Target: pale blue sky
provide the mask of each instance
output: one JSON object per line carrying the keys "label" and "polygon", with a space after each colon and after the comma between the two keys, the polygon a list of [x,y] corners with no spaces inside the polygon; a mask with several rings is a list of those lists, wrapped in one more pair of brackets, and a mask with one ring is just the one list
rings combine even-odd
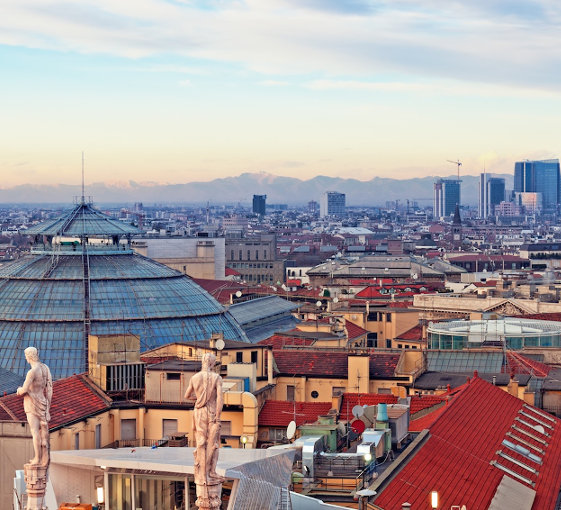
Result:
{"label": "pale blue sky", "polygon": [[558,1],[438,0],[266,0],[193,2],[185,0],[100,0],[92,1],[0,0],[0,89],[2,100],[2,135],[0,139],[0,187],[26,183],[79,183],[81,151],[86,153],[87,181],[187,183],[253,171],[305,178],[316,175],[349,176],[365,180],[375,176],[404,177],[452,174],[455,168],[445,160],[460,158],[465,173],[477,174],[485,164],[489,172],[511,172],[516,159],[559,157],[561,142],[561,5]]}

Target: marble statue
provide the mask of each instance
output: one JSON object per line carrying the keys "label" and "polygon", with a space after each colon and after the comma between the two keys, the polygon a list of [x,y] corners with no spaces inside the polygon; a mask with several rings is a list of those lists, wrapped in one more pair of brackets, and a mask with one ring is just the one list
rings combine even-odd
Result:
{"label": "marble statue", "polygon": [[24,409],[31,432],[34,451],[34,456],[29,463],[24,465],[24,473],[28,496],[27,510],[45,510],[44,501],[47,479],[47,474],[50,461],[49,444],[49,432],[50,408],[52,397],[52,378],[49,368],[44,364],[40,362],[36,347],[29,347],[24,351],[26,359],[31,366],[27,374],[23,385],[17,389],[17,395],[23,395]]}
{"label": "marble statue", "polygon": [[195,400],[193,415],[193,430],[196,444],[194,474],[197,491],[197,507],[205,509],[219,509],[221,502],[221,490],[224,479],[215,472],[218,459],[220,443],[220,421],[223,404],[222,379],[213,369],[217,358],[211,352],[203,355],[201,371],[194,375],[191,379],[185,394],[185,399]]}

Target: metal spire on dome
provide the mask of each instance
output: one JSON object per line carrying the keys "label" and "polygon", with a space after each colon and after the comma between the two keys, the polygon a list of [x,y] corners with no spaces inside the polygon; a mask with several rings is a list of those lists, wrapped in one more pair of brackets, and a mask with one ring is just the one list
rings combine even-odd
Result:
{"label": "metal spire on dome", "polygon": [[81,204],[85,204],[85,187],[84,168],[84,151],[82,151],[82,187]]}

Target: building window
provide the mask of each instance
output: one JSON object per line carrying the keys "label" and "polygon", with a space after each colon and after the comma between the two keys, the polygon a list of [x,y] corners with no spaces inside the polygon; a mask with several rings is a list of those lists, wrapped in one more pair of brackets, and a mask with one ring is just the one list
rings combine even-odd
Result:
{"label": "building window", "polygon": [[401,349],[403,348],[403,344],[398,344],[398,348]]}
{"label": "building window", "polygon": [[95,447],[96,449],[100,449],[101,447],[101,424],[96,424],[95,429]]}
{"label": "building window", "polygon": [[273,428],[269,429],[269,440],[272,441],[281,441],[285,439],[286,435],[286,430],[285,428],[279,429],[278,429]]}
{"label": "building window", "polygon": [[243,352],[236,352],[236,362],[238,363],[242,363],[243,361]]}
{"label": "building window", "polygon": [[178,419],[162,419],[162,438],[170,438],[178,432]]}
{"label": "building window", "polygon": [[247,260],[251,260],[250,250],[247,250]]}
{"label": "building window", "polygon": [[378,394],[384,394],[391,395],[391,389],[389,388],[378,388]]}
{"label": "building window", "polygon": [[392,321],[391,314],[392,313],[387,313],[386,316],[386,322],[390,322]]}
{"label": "building window", "polygon": [[242,250],[239,250],[239,259],[241,262],[242,258]]}
{"label": "building window", "polygon": [[319,393],[315,390],[314,389],[311,393],[311,397],[315,399],[319,397]]}
{"label": "building window", "polygon": [[255,363],[256,364],[258,360],[258,352],[256,351],[251,351],[251,363]]}
{"label": "building window", "polygon": [[79,433],[75,433],[74,436],[74,448],[75,450],[79,450],[80,446],[79,435]]}
{"label": "building window", "polygon": [[266,260],[267,258],[267,252],[265,249],[264,252],[263,258]]}
{"label": "building window", "polygon": [[232,435],[231,425],[231,421],[221,421],[221,428],[220,432],[222,436],[228,436]]}
{"label": "building window", "polygon": [[294,401],[295,399],[295,386],[291,385],[287,385],[287,395],[286,400],[289,401]]}
{"label": "building window", "polygon": [[167,372],[166,375],[166,379],[169,380],[180,380],[181,378],[181,374],[179,373],[171,372]]}
{"label": "building window", "polygon": [[259,253],[257,249],[255,252],[255,260],[259,260]]}
{"label": "building window", "polygon": [[386,339],[386,348],[390,348],[392,347],[392,343],[391,339]]}
{"label": "building window", "polygon": [[231,256],[230,257],[232,261],[234,258],[234,251],[232,248],[231,252]]}
{"label": "building window", "polygon": [[345,391],[345,388],[343,387],[332,387],[332,397],[338,397],[343,395]]}

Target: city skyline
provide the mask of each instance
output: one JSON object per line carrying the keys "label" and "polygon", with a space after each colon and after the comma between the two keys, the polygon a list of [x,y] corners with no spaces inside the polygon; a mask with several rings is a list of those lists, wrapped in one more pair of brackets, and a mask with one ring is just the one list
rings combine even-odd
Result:
{"label": "city skyline", "polygon": [[453,174],[454,166],[446,160],[462,160],[462,175],[478,175],[483,171],[512,174],[516,160],[558,158],[561,105],[558,83],[561,54],[557,43],[561,8],[552,1],[510,3],[507,11],[497,3],[473,2],[468,5],[427,3],[422,6],[406,1],[388,3],[273,0],[266,2],[193,2],[145,0],[138,2],[85,2],[75,5],[26,1],[3,6],[5,14],[0,22],[0,61],[3,67],[4,127],[0,165],[3,189],[22,184],[80,184],[81,150],[86,152],[86,181],[178,183],[212,180],[254,171],[307,179],[317,175],[340,176],[369,180],[376,176],[402,179]]}

